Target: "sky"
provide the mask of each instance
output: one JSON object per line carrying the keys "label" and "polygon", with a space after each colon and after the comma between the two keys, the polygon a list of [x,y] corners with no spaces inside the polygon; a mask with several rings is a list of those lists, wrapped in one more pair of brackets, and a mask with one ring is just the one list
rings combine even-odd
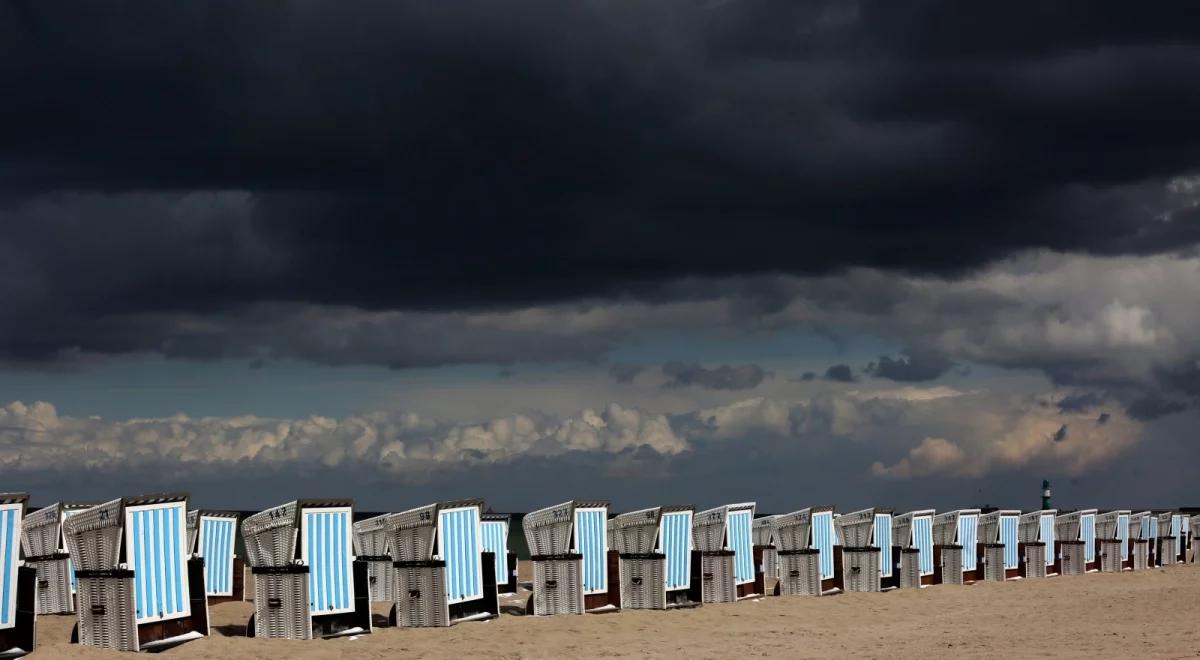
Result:
{"label": "sky", "polygon": [[483,497],[497,511],[526,511],[570,498],[611,500],[614,508],[751,501],[775,513],[820,504],[944,509],[984,505],[1037,509],[1042,479],[1050,479],[1059,508],[1200,506],[1194,478],[1200,443],[1200,29],[1189,1],[1138,7],[1116,2],[780,1],[244,2],[92,4],[0,1],[0,381],[0,491],[30,490],[36,503],[185,490],[197,506],[254,509],[301,497],[354,497],[364,510],[399,510],[441,499]]}

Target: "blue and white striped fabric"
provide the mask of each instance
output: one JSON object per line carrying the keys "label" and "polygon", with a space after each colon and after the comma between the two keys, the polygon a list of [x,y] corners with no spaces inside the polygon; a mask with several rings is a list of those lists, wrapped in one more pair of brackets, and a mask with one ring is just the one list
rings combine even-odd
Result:
{"label": "blue and white striped fabric", "polygon": [[690,510],[662,513],[660,524],[660,550],[666,556],[665,577],[667,591],[690,588],[691,555],[692,543],[691,531],[693,514]]}
{"label": "blue and white striped fabric", "polygon": [[1124,561],[1129,557],[1129,530],[1130,516],[1127,514],[1119,514],[1117,524],[1117,538],[1121,541],[1120,552],[1121,559]]}
{"label": "blue and white striped fabric", "polygon": [[876,513],[874,523],[874,545],[880,548],[880,569],[881,577],[889,577],[893,574],[892,555],[892,541],[891,536],[892,516],[888,514],[880,514]]}
{"label": "blue and white striped fabric", "polygon": [[751,522],[752,512],[748,510],[730,512],[727,517],[727,538],[730,549],[735,552],[734,572],[736,584],[753,582],[755,578],[755,567],[753,559]]}
{"label": "blue and white striped fabric", "polygon": [[237,520],[229,517],[201,516],[198,543],[199,555],[205,559],[204,568],[206,596],[231,596],[233,589],[233,566],[236,526]]}
{"label": "blue and white striped fabric", "polygon": [[186,568],[186,501],[163,504],[127,507],[125,511],[126,525],[126,559],[134,572],[135,594],[135,618],[138,623],[167,620],[191,615]]}
{"label": "blue and white striped fabric", "polygon": [[576,551],[583,556],[582,565],[582,580],[585,594],[607,592],[607,508],[576,508],[575,513],[575,535]]}
{"label": "blue and white striped fabric", "polygon": [[1177,555],[1183,556],[1184,544],[1184,539],[1183,516],[1176,514],[1172,516],[1171,529],[1171,534],[1175,539],[1175,546]]}
{"label": "blue and white striped fabric", "polygon": [[919,566],[921,575],[930,575],[934,573],[933,551],[932,516],[915,516],[912,520],[911,532],[913,546],[919,550]]}
{"label": "blue and white striped fabric", "polygon": [[0,629],[15,627],[18,564],[20,557],[22,518],[23,504],[0,505]]}
{"label": "blue and white striped fabric", "polygon": [[1095,561],[1095,514],[1083,514],[1080,518],[1080,533],[1085,545],[1085,561],[1090,562]]}
{"label": "blue and white striped fabric", "polygon": [[1181,557],[1186,557],[1188,537],[1190,532],[1190,516],[1182,516],[1181,529],[1182,530],[1180,540],[1177,544],[1178,551]]}
{"label": "blue and white striped fabric", "polygon": [[972,513],[968,514],[960,514],[958,522],[957,535],[958,544],[963,547],[962,560],[962,567],[964,571],[973,571],[977,569],[978,514]]}
{"label": "blue and white striped fabric", "polygon": [[1012,569],[1019,568],[1020,564],[1019,555],[1019,539],[1018,535],[1019,517],[1015,515],[1001,515],[999,521],[1000,542],[1005,545],[1004,555],[1005,569]]}
{"label": "blue and white striped fabric", "polygon": [[820,570],[822,579],[828,579],[834,577],[835,573],[834,566],[834,545],[835,533],[832,512],[815,512],[811,518],[812,546],[820,551]]}
{"label": "blue and white striped fabric", "polygon": [[352,540],[352,510],[348,507],[330,507],[326,508],[308,508],[303,510],[302,550],[301,557],[309,567],[309,604],[310,614],[315,616],[354,611],[354,592],[352,574],[353,551]]}
{"label": "blue and white striped fabric", "polygon": [[496,584],[507,584],[510,579],[508,575],[507,560],[508,544],[507,546],[508,524],[502,520],[492,520],[490,521],[482,521],[480,525],[483,551],[493,553],[495,557]]}
{"label": "blue and white striped fabric", "polygon": [[1158,517],[1152,514],[1144,517],[1142,523],[1143,539],[1153,540],[1158,538],[1159,530]]}
{"label": "blue and white striped fabric", "polygon": [[1055,559],[1054,545],[1056,541],[1055,514],[1042,514],[1040,521],[1040,533],[1039,540],[1046,544],[1045,561],[1047,566],[1055,564]]}
{"label": "blue and white striped fabric", "polygon": [[[76,578],[73,564],[73,560],[68,559],[68,572],[70,588],[70,593],[75,594],[76,592]],[[64,519],[72,517],[86,509],[68,509],[63,512],[64,516]]]}
{"label": "blue and white striped fabric", "polygon": [[476,599],[483,595],[481,566],[480,561],[481,545],[479,523],[479,507],[452,508],[439,510],[439,549],[441,556],[446,563],[445,574],[445,587],[449,604]]}

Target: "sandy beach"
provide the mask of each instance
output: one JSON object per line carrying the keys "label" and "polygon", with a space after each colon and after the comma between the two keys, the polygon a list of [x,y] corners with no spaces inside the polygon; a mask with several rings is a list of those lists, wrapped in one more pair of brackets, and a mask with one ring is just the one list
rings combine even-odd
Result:
{"label": "sandy beach", "polygon": [[[447,629],[394,629],[378,626],[373,634],[350,638],[299,642],[247,639],[242,636],[252,603],[228,603],[212,606],[213,635],[164,652],[167,658],[281,658],[311,660],[323,658],[466,657],[529,658],[602,657],[731,657],[736,654],[773,657],[1107,657],[1189,658],[1200,655],[1200,566],[1180,566],[1136,573],[1104,574],[958,586],[940,586],[879,594],[847,594],[818,598],[767,598],[668,612],[632,611],[585,616],[533,618],[507,613],[492,621],[467,623]],[[78,647],[68,643],[73,617],[50,616],[39,618],[39,650],[30,657],[39,659],[128,657],[122,654]],[[524,599],[519,595],[505,599],[509,613]],[[380,622],[387,608],[381,604],[376,609]]]}

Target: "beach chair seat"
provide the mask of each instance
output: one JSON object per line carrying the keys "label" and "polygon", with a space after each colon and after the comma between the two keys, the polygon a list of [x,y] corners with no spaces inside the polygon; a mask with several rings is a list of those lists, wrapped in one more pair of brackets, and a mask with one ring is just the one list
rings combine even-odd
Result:
{"label": "beach chair seat", "polygon": [[692,590],[692,531],[694,508],[689,506],[665,506],[649,508],[618,515],[608,521],[609,548],[618,556],[621,607],[632,609],[663,609],[697,606],[703,602],[702,593]]}
{"label": "beach chair seat", "polygon": [[22,564],[25,559],[23,536],[23,522],[26,516],[29,497],[28,493],[0,493],[0,658],[15,658],[24,656],[34,651],[37,643],[36,625],[37,621],[36,599],[37,569]]}
{"label": "beach chair seat", "polygon": [[1182,514],[1172,511],[1159,513],[1160,545],[1162,557],[1161,566],[1177,565],[1182,563],[1185,555],[1185,532],[1184,523],[1186,519]]}
{"label": "beach chair seat", "polygon": [[1098,563],[1100,572],[1120,572],[1123,570],[1122,541],[1118,539],[1101,538],[1097,540]]}
{"label": "beach chair seat", "polygon": [[443,560],[429,560],[419,561],[405,560],[395,562],[394,573],[396,582],[394,588],[396,600],[391,617],[391,624],[401,627],[443,627],[451,624],[445,586],[446,564]]}
{"label": "beach chair seat", "polygon": [[659,550],[660,528],[662,517],[662,507],[654,507],[618,515],[608,521],[609,547],[618,553],[621,584],[621,607],[632,609],[667,609],[665,569],[667,556]]}
{"label": "beach chair seat", "polygon": [[842,551],[844,566],[844,591],[849,592],[877,592],[881,590],[881,584],[879,578],[879,548],[873,547],[847,547],[843,546]]}
{"label": "beach chair seat", "polygon": [[665,587],[667,608],[695,607],[702,605],[702,597],[694,587],[692,580],[693,540],[692,535],[693,520],[695,514],[694,507],[686,505],[661,506],[660,528],[657,552],[664,556],[663,572]]}
{"label": "beach chair seat", "polygon": [[[819,595],[842,590],[843,562],[839,547],[835,546],[836,535],[832,506],[820,506],[807,508],[776,516],[772,520],[774,541],[778,549],[780,560],[780,583],[777,589],[780,595]],[[816,572],[815,581],[811,575],[814,563]]]}
{"label": "beach chair seat", "polygon": [[666,609],[667,605],[664,573],[666,556],[659,553],[649,553],[645,555],[633,555],[620,558],[622,609]]}
{"label": "beach chair seat", "polygon": [[36,572],[36,606],[38,615],[74,613],[74,602],[72,591],[70,562],[62,531],[62,522],[65,516],[62,503],[53,503],[25,516],[21,527],[23,548],[25,555],[25,565],[34,568]]}
{"label": "beach chair seat", "polygon": [[1083,541],[1076,540],[1060,541],[1060,556],[1061,562],[1059,573],[1065,576],[1082,575],[1086,572],[1085,549],[1085,545]]}
{"label": "beach chair seat", "polygon": [[1096,514],[1094,528],[1097,558],[1097,568],[1102,572],[1120,572],[1124,570],[1128,560],[1129,538],[1129,520],[1131,512],[1127,510],[1115,510]]}
{"label": "beach chair seat", "polygon": [[348,499],[308,499],[289,502],[246,518],[241,525],[247,557],[254,579],[255,610],[246,628],[247,636],[268,639],[307,639],[369,633],[373,629],[365,563],[355,561],[352,520],[354,502]]}
{"label": "beach chair seat", "polygon": [[778,550],[780,577],[779,582],[775,590],[776,595],[787,596],[821,596],[820,557],[820,551],[811,548],[792,550]]}
{"label": "beach chair seat", "polygon": [[204,558],[204,588],[209,604],[245,600],[244,585],[245,562],[236,554],[239,514],[231,511],[193,510],[188,513],[188,547],[194,555]]}
{"label": "beach chair seat", "polygon": [[696,513],[692,520],[693,563],[693,582],[700,585],[699,592],[703,603],[733,602],[739,599],[760,595],[762,590],[754,554],[752,525],[755,503],[740,503],[722,506]]}
{"label": "beach chair seat", "polygon": [[492,618],[498,615],[496,555],[484,549],[481,528],[483,500],[460,500],[436,503],[384,516],[396,580],[394,590],[395,603],[390,618],[393,624],[402,627],[443,627],[462,621]]}
{"label": "beach chair seat", "polygon": [[996,510],[979,514],[977,532],[977,555],[978,567],[976,571],[977,578],[988,581],[1002,581],[1008,579],[1018,579],[1023,577],[1022,570],[1020,536],[1020,520],[1021,512],[1017,510]]}
{"label": "beach chair seat", "polygon": [[565,553],[560,555],[543,555],[533,561],[533,593],[531,597],[531,614],[538,616],[558,615],[562,614],[571,615],[584,614],[584,600],[581,585],[582,555],[571,553]]}
{"label": "beach chair seat", "polygon": [[778,560],[778,550],[774,542],[772,521],[775,516],[760,516],[752,521],[753,551],[756,558],[757,581],[761,582],[760,593],[773,593],[780,576]]}
{"label": "beach chair seat", "polygon": [[[834,521],[837,535],[841,540],[841,554],[843,566],[843,589],[848,592],[877,592],[882,590],[881,548],[875,543],[876,525],[876,508],[871,508],[837,516]],[[890,547],[894,545],[896,527],[894,517],[889,526],[890,537],[887,541]]]}
{"label": "beach chair seat", "polygon": [[935,514],[932,526],[934,544],[935,584],[951,584],[960,585],[976,579],[977,554],[978,509],[963,509]]}
{"label": "beach chair seat", "polygon": [[1200,514],[1194,514],[1188,517],[1188,549],[1183,561],[1189,564],[1200,564]]}
{"label": "beach chair seat", "polygon": [[396,578],[394,562],[391,552],[389,534],[386,524],[387,515],[381,515],[354,523],[356,561],[366,564],[369,598],[373,602],[395,603]]}
{"label": "beach chair seat", "polygon": [[1039,510],[1020,514],[1018,521],[1018,542],[1020,569],[1020,575],[1025,578],[1040,578],[1047,577],[1048,571],[1046,558],[1047,554],[1047,543],[1042,540],[1044,528],[1043,521],[1050,512]]}
{"label": "beach chair seat", "polygon": [[701,584],[702,603],[727,603],[736,602],[738,596],[735,572],[735,565],[736,553],[731,550],[699,551],[699,573],[692,578],[697,581]]}
{"label": "beach chair seat", "polygon": [[965,581],[964,577],[963,562],[965,554],[963,546],[957,545],[944,545],[936,548],[936,557],[938,576],[937,582],[941,584],[951,584],[962,585]]}
{"label": "beach chair seat", "polygon": [[918,588],[921,586],[920,563],[920,550],[916,548],[904,548],[900,550],[900,561],[899,588]]}
{"label": "beach chair seat", "polygon": [[982,560],[983,572],[982,579],[985,581],[996,581],[1003,582],[1006,578],[1006,572],[1004,564],[1005,556],[1005,545],[1000,543],[987,543],[982,545],[982,550],[983,556]]}
{"label": "beach chair seat", "polygon": [[1082,575],[1088,571],[1088,556],[1089,544],[1094,549],[1094,528],[1095,510],[1083,510],[1079,511],[1061,512],[1056,517],[1057,572],[1063,576]]}
{"label": "beach chair seat", "polygon": [[1165,567],[1173,565],[1177,563],[1176,557],[1175,544],[1176,539],[1172,537],[1160,537],[1159,542],[1159,566]]}
{"label": "beach chair seat", "polygon": [[609,535],[607,523],[608,502],[596,500],[572,500],[527,514],[523,519],[523,528],[530,551],[534,572],[533,590],[526,607],[527,612],[536,615],[575,614],[618,610],[621,605],[619,562],[616,552],[609,553]]}
{"label": "beach chair seat", "polygon": [[510,550],[508,542],[510,532],[511,516],[507,514],[483,513],[481,520],[481,528],[483,548],[495,556],[495,563],[497,590],[498,594],[509,594],[516,593],[518,589],[517,554]]}
{"label": "beach chair seat", "polygon": [[63,520],[64,534],[75,569],[78,622],[71,640],[80,644],[121,651],[159,650],[209,635],[208,607],[203,587],[204,559],[191,556],[187,545],[187,495],[181,493],[120,498],[82,511]]}
{"label": "beach chair seat", "polygon": [[255,612],[247,630],[248,636],[270,639],[306,640],[314,637],[309,607],[309,574],[308,567],[296,564],[285,566],[268,566],[252,568],[254,579],[254,594]]}
{"label": "beach chair seat", "polygon": [[[935,540],[935,511],[928,508],[891,516],[890,536],[889,540],[898,571],[885,586],[904,588],[916,588],[937,582],[935,551],[937,547]],[[878,529],[872,539],[871,545],[881,548],[881,542],[874,539],[879,536]],[[945,535],[949,534],[949,529],[944,525],[937,529]]]}

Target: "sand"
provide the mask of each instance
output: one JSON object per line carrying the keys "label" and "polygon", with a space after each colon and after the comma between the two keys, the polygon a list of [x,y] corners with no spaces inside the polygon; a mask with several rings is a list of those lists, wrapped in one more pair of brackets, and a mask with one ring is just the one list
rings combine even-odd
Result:
{"label": "sand", "polygon": [[[739,655],[781,657],[1016,657],[1126,657],[1183,658],[1200,656],[1200,566],[1179,566],[1136,573],[1103,574],[958,586],[947,585],[878,594],[847,594],[818,598],[764,598],[669,612],[632,611],[594,615],[533,618],[506,613],[494,621],[465,623],[448,629],[375,629],[373,634],[350,638],[301,642],[248,639],[241,636],[253,606],[248,603],[226,603],[212,607],[213,636],[166,651],[163,657],[181,660],[192,658],[273,658],[280,659],[436,657],[561,658],[600,656],[727,658]],[[73,617],[39,618],[40,650],[31,656],[38,659],[130,657],[68,644]],[[505,602],[511,612],[522,599],[510,597]]]}

